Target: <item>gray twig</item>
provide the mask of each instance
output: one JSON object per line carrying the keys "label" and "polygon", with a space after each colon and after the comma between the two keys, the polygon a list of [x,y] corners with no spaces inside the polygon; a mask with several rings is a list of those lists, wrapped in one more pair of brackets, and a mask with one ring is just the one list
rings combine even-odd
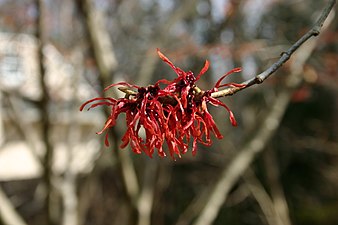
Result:
{"label": "gray twig", "polygon": [[232,87],[216,92],[212,93],[212,97],[217,98],[232,95],[239,91],[243,90],[247,88],[256,84],[261,84],[282,66],[286,62],[287,62],[295,51],[308,40],[312,37],[319,35],[324,22],[325,21],[336,2],[336,0],[331,0],[324,9],[319,18],[314,25],[312,29],[311,29],[305,34],[285,52],[282,52],[281,56],[278,61],[273,64],[267,69],[261,73],[250,79],[241,84],[246,85],[242,87]]}

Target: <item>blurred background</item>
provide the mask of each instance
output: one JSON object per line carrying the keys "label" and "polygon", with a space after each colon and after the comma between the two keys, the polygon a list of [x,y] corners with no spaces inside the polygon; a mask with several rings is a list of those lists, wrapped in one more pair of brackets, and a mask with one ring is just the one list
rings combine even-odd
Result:
{"label": "blurred background", "polygon": [[[128,148],[119,150],[120,140],[126,129],[122,115],[120,123],[111,133],[111,147],[104,147],[103,136],[95,134],[103,127],[108,109],[98,108],[80,113],[79,106],[88,99],[103,95],[102,91],[105,86],[120,81],[146,86],[160,79],[173,79],[176,75],[156,54],[157,47],[178,66],[187,71],[199,72],[207,58],[212,66],[198,83],[203,90],[212,88],[218,78],[234,67],[242,67],[243,72],[229,76],[227,82],[243,82],[264,71],[313,26],[328,1],[304,0],[197,0],[186,1],[162,0],[0,0],[0,223],[8,225],[42,224],[83,225],[96,224],[181,225],[189,224],[274,225],[338,225],[338,113],[338,54],[338,25],[335,6],[327,19],[321,34],[305,43],[282,68],[262,84],[253,86],[232,96],[221,98],[233,111],[238,121],[238,127],[231,127],[226,110],[209,107],[224,137],[221,141],[216,139],[210,148],[199,144],[197,155],[193,157],[190,151],[175,161],[170,158],[149,158],[144,154],[136,155]],[[116,91],[108,91],[107,95],[117,97],[124,96]]]}

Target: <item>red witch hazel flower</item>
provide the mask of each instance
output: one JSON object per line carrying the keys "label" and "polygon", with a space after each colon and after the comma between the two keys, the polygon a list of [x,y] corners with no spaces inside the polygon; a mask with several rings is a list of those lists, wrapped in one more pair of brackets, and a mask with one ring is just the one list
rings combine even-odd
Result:
{"label": "red witch hazel flower", "polygon": [[192,154],[195,155],[197,150],[197,142],[209,146],[213,143],[209,134],[213,133],[217,139],[224,138],[218,129],[212,116],[209,112],[207,105],[222,106],[229,114],[230,121],[233,126],[237,126],[237,123],[231,110],[222,102],[216,98],[212,97],[212,93],[217,92],[219,88],[228,86],[231,87],[244,87],[244,85],[235,83],[230,83],[222,84],[223,79],[227,76],[235,72],[240,72],[241,68],[236,68],[223,75],[216,83],[212,89],[205,91],[200,90],[195,84],[208,69],[210,63],[206,61],[204,66],[196,77],[191,71],[186,72],[176,66],[165,56],[157,49],[159,57],[173,69],[177,73],[177,78],[171,81],[165,79],[157,81],[154,85],[150,85],[146,87],[141,87],[124,82],[113,84],[105,88],[104,91],[116,86],[120,86],[128,90],[125,97],[117,99],[109,97],[102,97],[94,98],[84,103],[80,108],[81,112],[86,105],[90,105],[87,110],[103,105],[111,107],[111,112],[102,130],[96,133],[99,134],[106,132],[105,144],[109,147],[108,136],[108,129],[116,125],[116,120],[121,113],[125,113],[127,129],[122,138],[121,148],[125,148],[129,144],[133,152],[140,154],[144,151],[150,158],[156,149],[159,156],[163,157],[167,155],[163,147],[165,142],[170,155],[173,159],[177,156],[180,157],[188,151],[190,142],[192,142]]}

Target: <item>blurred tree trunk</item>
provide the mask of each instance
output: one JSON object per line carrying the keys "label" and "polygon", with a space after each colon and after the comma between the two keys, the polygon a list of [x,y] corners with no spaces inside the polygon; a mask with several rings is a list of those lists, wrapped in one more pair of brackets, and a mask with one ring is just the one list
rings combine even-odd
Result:
{"label": "blurred tree trunk", "polygon": [[40,78],[41,97],[40,101],[38,105],[40,112],[42,131],[41,129],[42,141],[45,153],[43,160],[43,179],[46,193],[45,206],[46,223],[51,225],[57,223],[59,217],[58,212],[59,207],[58,207],[56,198],[56,191],[53,185],[53,158],[54,150],[53,145],[50,139],[50,135],[51,127],[49,115],[49,107],[50,99],[46,82],[46,69],[44,56],[43,49],[46,44],[45,23],[46,9],[44,0],[36,0],[37,10],[38,8],[38,13],[36,31],[36,36],[38,43],[38,60],[37,58],[38,66],[38,71]]}
{"label": "blurred tree trunk", "polygon": [[[85,1],[78,0],[77,5],[84,18],[85,27],[88,34],[90,47],[94,56],[96,64],[100,74],[98,79],[101,86],[103,88],[111,84],[113,79],[114,73],[116,71],[118,64],[114,53],[114,49],[110,39],[110,35],[105,27],[105,19],[103,13],[97,10],[93,4],[92,0],[83,0]],[[113,145],[113,149],[111,150],[117,160],[116,165],[122,182],[123,190],[120,191],[124,196],[125,201],[122,205],[126,206],[127,215],[125,218],[128,222],[125,221],[120,223],[130,224],[132,225],[137,223],[137,207],[136,205],[139,188],[137,177],[133,163],[128,154],[128,152],[123,152],[119,151],[118,142],[119,136],[116,129],[114,128],[109,130]],[[110,115],[109,109],[105,108],[105,114]],[[119,215],[120,217],[123,213]]]}

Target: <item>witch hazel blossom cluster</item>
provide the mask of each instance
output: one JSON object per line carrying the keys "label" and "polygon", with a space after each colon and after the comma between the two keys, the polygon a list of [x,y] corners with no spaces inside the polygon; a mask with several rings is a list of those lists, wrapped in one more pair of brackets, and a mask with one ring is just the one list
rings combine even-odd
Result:
{"label": "witch hazel blossom cluster", "polygon": [[121,148],[125,148],[129,144],[133,152],[140,154],[143,152],[151,158],[156,150],[160,157],[166,156],[168,151],[172,158],[179,157],[184,154],[191,148],[194,156],[197,150],[197,142],[210,147],[212,143],[211,134],[219,139],[223,138],[213,118],[208,109],[208,105],[219,106],[223,107],[229,114],[230,123],[234,126],[238,125],[231,110],[222,102],[216,98],[212,97],[212,93],[216,92],[223,87],[243,87],[243,84],[229,83],[221,84],[225,77],[235,72],[241,72],[240,68],[233,69],[221,77],[216,83],[212,89],[205,91],[200,90],[196,84],[200,77],[209,69],[209,63],[207,60],[197,77],[190,71],[186,72],[176,66],[163,54],[157,49],[158,56],[173,69],[177,75],[177,78],[171,81],[164,79],[158,81],[154,84],[146,87],[142,87],[124,82],[115,83],[105,88],[104,91],[117,86],[133,91],[129,91],[124,98],[98,97],[85,102],[80,108],[81,112],[88,105],[88,110],[100,106],[107,106],[111,108],[110,114],[102,130],[96,133],[99,134],[106,132],[105,143],[109,147],[108,132],[110,128],[116,126],[116,121],[121,113],[125,113],[125,117],[127,129],[122,138]]}

